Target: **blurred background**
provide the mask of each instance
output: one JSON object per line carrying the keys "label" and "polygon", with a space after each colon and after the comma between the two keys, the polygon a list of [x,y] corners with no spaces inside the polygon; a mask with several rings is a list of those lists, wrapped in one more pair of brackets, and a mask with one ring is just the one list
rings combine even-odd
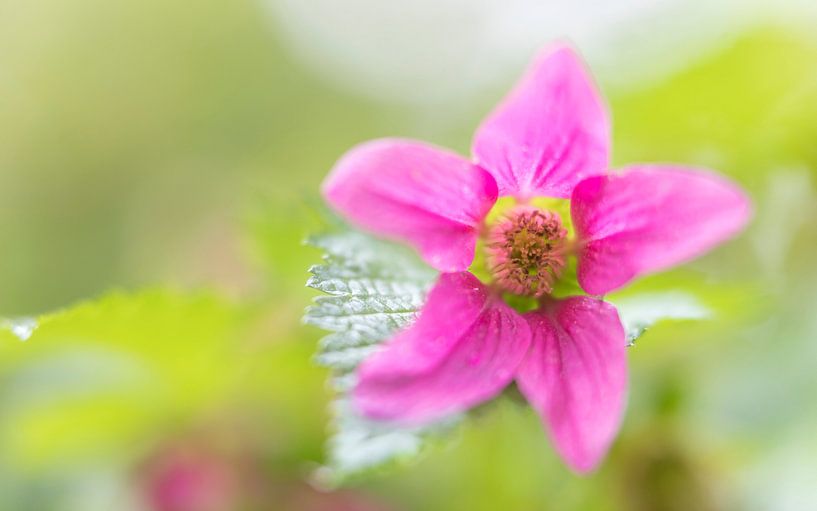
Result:
{"label": "blurred background", "polygon": [[[817,7],[811,0],[769,1],[624,0],[620,2],[505,0],[248,0],[231,2],[167,0],[0,0],[0,317],[7,318],[0,340],[0,509],[17,511],[428,510],[813,510],[817,491],[817,315]],[[473,129],[521,73],[535,49],[557,38],[568,38],[584,53],[610,103],[614,125],[614,162],[669,161],[712,167],[742,184],[754,198],[756,219],[743,236],[691,265],[638,282],[632,292],[657,289],[689,290],[715,312],[711,321],[658,324],[629,351],[633,384],[624,428],[603,468],[589,478],[574,477],[558,461],[531,410],[502,400],[414,461],[358,479],[340,491],[327,491],[313,475],[324,459],[329,393],[311,355],[321,331],[299,324],[303,309],[315,294],[304,288],[307,266],[320,255],[299,242],[316,224],[310,209],[323,176],[343,151],[365,139],[395,135],[420,138],[467,153]],[[27,316],[47,318],[27,342]]]}

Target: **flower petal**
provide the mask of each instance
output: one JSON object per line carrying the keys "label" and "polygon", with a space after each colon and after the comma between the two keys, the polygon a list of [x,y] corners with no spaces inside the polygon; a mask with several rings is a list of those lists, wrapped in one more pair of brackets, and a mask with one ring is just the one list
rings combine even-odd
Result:
{"label": "flower petal", "polygon": [[522,198],[541,196],[568,198],[580,179],[607,172],[610,142],[610,127],[604,103],[578,56],[568,46],[559,46],[542,52],[527,73],[512,91],[481,125],[474,136],[473,151],[477,163],[490,172],[496,178],[501,195],[512,195]]}
{"label": "flower petal", "polygon": [[373,419],[390,420],[411,424],[418,424],[464,410],[496,395],[510,382],[529,345],[529,331],[526,321],[498,297],[489,295],[487,289],[470,273],[442,274],[416,322],[397,336],[361,365],[358,373],[359,381],[353,393],[355,405],[363,414]]}
{"label": "flower petal", "polygon": [[431,266],[441,271],[461,271],[467,269],[473,260],[478,229],[487,213],[496,201],[497,190],[494,178],[458,155],[421,142],[398,139],[381,139],[362,144],[349,151],[335,166],[323,184],[324,198],[340,213],[358,226],[383,236],[407,242],[414,246]]}
{"label": "flower petal", "polygon": [[531,327],[531,350],[516,375],[520,390],[540,415],[557,451],[567,464],[576,472],[585,473],[594,469],[606,453],[619,428],[625,404],[627,375],[624,331],[614,307],[602,301],[588,297],[572,297],[525,315]]}
{"label": "flower petal", "polygon": [[737,185],[708,171],[690,169],[677,166],[629,166],[622,174],[589,178],[578,185],[574,191],[571,206],[571,214],[580,242],[578,280],[583,289],[590,294],[601,295],[621,287],[639,275],[661,270],[696,257],[739,232],[751,216],[749,200]]}

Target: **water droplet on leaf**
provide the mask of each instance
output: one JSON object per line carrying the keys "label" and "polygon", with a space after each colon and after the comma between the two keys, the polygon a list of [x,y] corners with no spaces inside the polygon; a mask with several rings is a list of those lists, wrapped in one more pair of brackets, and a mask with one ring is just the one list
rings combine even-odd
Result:
{"label": "water droplet on leaf", "polygon": [[37,321],[33,318],[29,317],[20,317],[22,318],[11,319],[0,322],[0,328],[4,328],[9,330],[13,334],[21,341],[27,341],[31,336],[38,325]]}

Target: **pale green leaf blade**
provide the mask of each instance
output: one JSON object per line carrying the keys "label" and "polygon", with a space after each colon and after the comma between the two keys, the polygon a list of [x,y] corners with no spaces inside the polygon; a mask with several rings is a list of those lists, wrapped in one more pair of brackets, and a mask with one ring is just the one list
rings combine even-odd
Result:
{"label": "pale green leaf blade", "polygon": [[413,458],[422,451],[428,437],[449,429],[458,419],[454,417],[423,427],[409,428],[368,420],[356,413],[349,401],[348,392],[354,387],[356,367],[375,351],[382,342],[413,321],[436,274],[407,249],[351,230],[340,231],[311,238],[308,243],[324,251],[324,263],[312,267],[307,285],[329,295],[318,297],[305,313],[304,322],[332,332],[320,341],[315,361],[333,370],[332,384],[338,395],[332,407],[334,435],[327,442],[327,466],[322,468],[319,474],[326,484],[336,485],[351,477],[387,464]]}
{"label": "pale green leaf blade", "polygon": [[694,296],[680,291],[648,293],[625,297],[614,300],[626,333],[627,345],[631,346],[651,327],[660,321],[667,320],[699,320],[711,317],[712,312]]}

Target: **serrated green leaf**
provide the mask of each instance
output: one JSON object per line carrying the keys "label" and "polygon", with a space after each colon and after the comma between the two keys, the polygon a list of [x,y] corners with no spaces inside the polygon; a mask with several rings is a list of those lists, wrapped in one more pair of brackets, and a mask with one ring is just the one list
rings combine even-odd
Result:
{"label": "serrated green leaf", "polygon": [[435,273],[406,248],[346,229],[328,234],[312,237],[306,242],[325,251],[324,264],[312,266],[308,286],[331,295],[316,298],[305,314],[304,322],[332,332],[321,341],[317,362],[339,372],[350,371],[372,351],[372,347],[413,321]]}
{"label": "serrated green leaf", "polygon": [[644,334],[650,327],[662,320],[695,320],[709,318],[712,312],[692,295],[676,291],[659,293],[649,293],[626,297],[614,300],[624,327],[628,346],[632,346],[640,336]]}
{"label": "serrated green leaf", "polygon": [[377,345],[373,346],[367,346],[351,348],[340,350],[324,351],[317,354],[315,358],[316,363],[340,371],[352,371],[362,362],[376,351]]}
{"label": "serrated green leaf", "polygon": [[385,335],[405,326],[413,319],[420,301],[411,296],[397,296],[389,295],[383,296],[369,295],[364,297],[353,295],[340,295],[342,296],[322,297],[315,300],[315,304],[308,309],[305,318],[307,323],[332,331],[363,330],[370,330],[381,332]]}
{"label": "serrated green leaf", "polygon": [[332,409],[335,420],[336,433],[329,441],[329,465],[325,473],[329,478],[329,484],[340,484],[348,477],[381,467],[387,464],[411,459],[421,453],[428,435],[440,435],[452,429],[458,423],[458,416],[433,424],[414,428],[398,427],[385,423],[371,421],[361,417],[353,410],[348,399],[342,398],[333,402]]}
{"label": "serrated green leaf", "polygon": [[368,420],[358,415],[350,404],[347,394],[354,386],[356,367],[375,351],[380,343],[413,321],[436,274],[407,249],[351,230],[342,230],[334,233],[310,238],[307,243],[324,250],[324,263],[312,267],[307,285],[329,295],[316,298],[304,315],[304,322],[333,332],[320,340],[315,362],[333,370],[332,383],[339,397],[332,406],[334,435],[327,441],[328,465],[321,472],[329,484],[340,484],[346,479],[389,463],[414,457],[421,451],[427,437],[439,433],[457,420],[454,416],[443,422],[416,428],[407,428]]}
{"label": "serrated green leaf", "polygon": [[335,266],[327,266],[322,265],[313,267],[309,270],[313,275],[307,282],[308,286],[326,293],[334,295],[373,296],[414,296],[417,291],[416,285],[412,282],[407,284],[403,278],[392,276],[377,276],[361,277],[366,269]]}

